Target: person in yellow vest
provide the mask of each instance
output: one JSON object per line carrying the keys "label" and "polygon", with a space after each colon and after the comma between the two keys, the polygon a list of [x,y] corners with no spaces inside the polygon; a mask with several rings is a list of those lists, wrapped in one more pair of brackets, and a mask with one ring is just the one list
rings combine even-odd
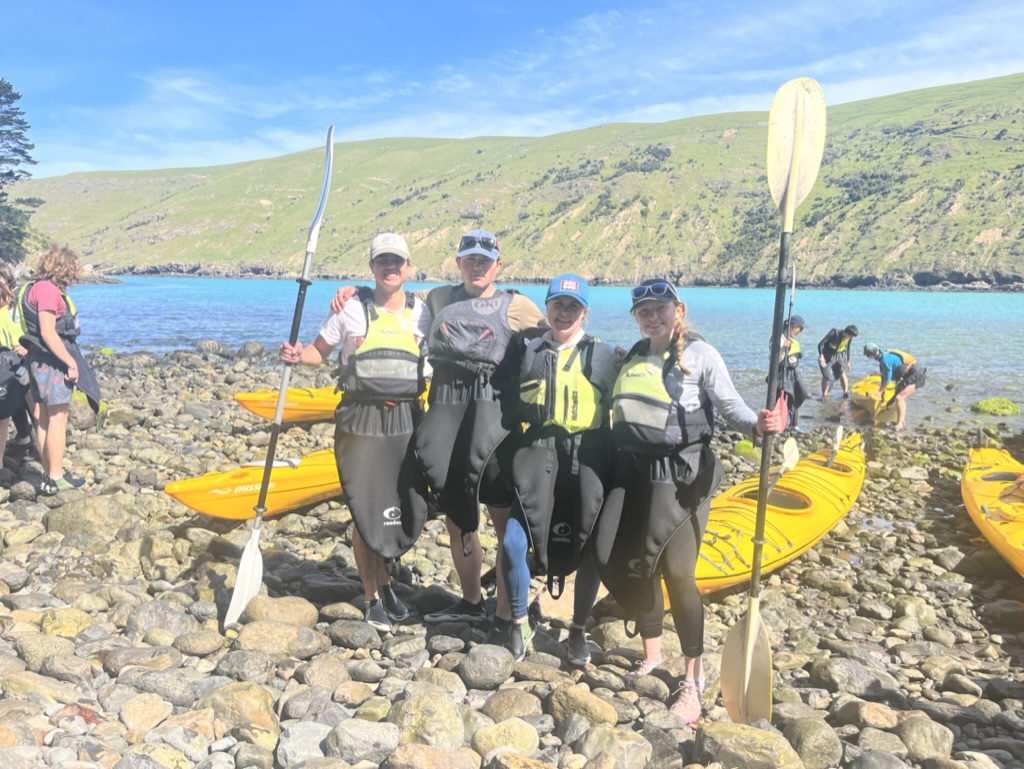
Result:
{"label": "person in yellow vest", "polygon": [[10,311],[15,298],[15,281],[13,272],[6,263],[0,263],[0,470],[2,470],[7,444],[10,423],[12,416],[18,428],[18,434],[14,446],[26,449],[31,446],[31,423],[28,416],[26,401],[28,386],[28,371],[23,361],[28,351],[20,344],[21,326],[12,316]]}
{"label": "person in yellow vest", "polygon": [[807,324],[801,315],[794,315],[784,323],[780,349],[778,377],[779,386],[786,399],[790,414],[789,431],[798,434],[805,432],[799,425],[799,410],[809,394],[797,371],[802,355],[800,343],[798,337]]}
{"label": "person in yellow vest", "polygon": [[366,622],[383,633],[392,630],[392,622],[404,620],[410,612],[393,588],[386,563],[403,555],[417,540],[427,516],[426,483],[413,454],[413,434],[422,414],[418,398],[424,388],[422,341],[429,330],[430,314],[423,302],[403,289],[410,269],[410,251],[403,236],[393,233],[380,233],[371,242],[369,266],[375,280],[374,288],[356,288],[357,301],[348,302],[341,311],[332,311],[310,346],[282,344],[280,359],[289,364],[321,365],[339,345],[341,349],[337,380],[344,393],[336,413],[335,454],[341,483],[355,524],[352,539],[357,567],[364,591]]}
{"label": "person in yellow vest", "polygon": [[644,337],[627,355],[613,389],[612,438],[618,453],[612,483],[599,517],[593,546],[601,578],[619,605],[635,617],[645,653],[628,680],[650,673],[662,663],[662,639],[664,618],[663,578],[684,657],[684,673],[670,710],[687,723],[694,723],[702,715],[701,692],[703,687],[704,609],[695,581],[695,569],[712,496],[725,473],[711,445],[716,412],[735,430],[756,441],[767,432],[780,432],[787,421],[782,397],[774,410],[753,411],[740,397],[719,352],[686,326],[686,309],[671,281],[653,278],[632,289],[632,312]]}
{"label": "person in yellow vest", "polygon": [[516,660],[522,659],[535,630],[528,618],[530,574],[526,556],[531,548],[537,572],[548,576],[548,591],[556,598],[560,596],[565,577],[578,570],[574,588],[574,610],[568,638],[568,659],[571,664],[585,665],[590,657],[584,626],[601,584],[587,546],[602,504],[611,469],[610,410],[612,389],[617,373],[617,349],[586,334],[583,327],[588,311],[589,286],[579,275],[563,274],[550,281],[544,304],[549,330],[527,344],[520,370],[519,402],[521,418],[528,426],[512,463],[516,498],[507,523],[503,540],[501,567],[510,605],[508,615],[497,609],[494,622],[498,634],[504,634],[503,625],[513,624],[506,646]]}
{"label": "person in yellow vest", "polygon": [[882,399],[889,381],[895,382],[895,394],[886,405],[886,409],[895,403],[897,411],[896,430],[904,430],[906,425],[906,399],[919,389],[925,385],[927,369],[917,361],[915,357],[907,352],[894,349],[883,350],[874,344],[870,343],[864,345],[864,355],[878,363],[881,380],[877,398]]}
{"label": "person in yellow vest", "polygon": [[818,364],[822,376],[821,387],[821,395],[823,399],[827,396],[833,382],[838,380],[841,385],[844,398],[849,398],[849,383],[847,375],[851,367],[850,346],[852,339],[858,335],[858,327],[851,324],[844,328],[833,328],[818,342]]}

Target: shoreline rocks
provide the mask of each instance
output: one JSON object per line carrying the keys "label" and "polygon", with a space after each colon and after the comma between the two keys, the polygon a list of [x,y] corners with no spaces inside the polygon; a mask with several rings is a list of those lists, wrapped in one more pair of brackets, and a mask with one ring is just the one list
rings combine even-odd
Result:
{"label": "shoreline rocks", "polygon": [[[772,639],[775,701],[771,723],[732,724],[718,698],[721,646],[730,627],[747,612],[745,591],[706,599],[705,718],[689,727],[667,710],[683,667],[675,634],[664,635],[666,663],[629,684],[622,679],[640,653],[639,639],[627,637],[613,601],[601,600],[588,627],[593,659],[588,668],[572,668],[565,659],[571,595],[540,600],[544,618],[525,661],[484,643],[485,630],[458,624],[427,626],[418,619],[458,593],[443,520],[433,520],[399,566],[394,588],[414,615],[383,636],[364,622],[347,508],[337,500],[265,520],[263,532],[264,587],[235,627],[221,627],[249,524],[197,515],[161,493],[167,481],[263,459],[270,426],[233,403],[233,392],[276,386],[279,373],[270,358],[250,344],[242,356],[209,343],[192,352],[92,355],[108,404],[98,432],[81,408],[73,408],[67,465],[90,481],[83,490],[37,497],[39,462],[7,458],[0,482],[0,767],[278,769],[542,767],[619,769],[774,766],[943,769],[1024,767],[1024,582],[979,538],[960,501],[959,474],[977,426],[908,433],[866,432],[869,467],[861,497],[846,518],[816,547],[763,581],[761,612]],[[278,456],[294,457],[332,446],[332,425],[288,426],[279,437]],[[741,436],[725,431],[716,438],[731,483],[757,470],[753,460],[733,451]],[[803,454],[831,441],[834,425],[798,437]],[[328,371],[295,370],[293,386],[328,385]],[[488,524],[481,531],[487,567],[494,564],[496,539]],[[1024,435],[998,435],[1013,453],[1024,457]]]}

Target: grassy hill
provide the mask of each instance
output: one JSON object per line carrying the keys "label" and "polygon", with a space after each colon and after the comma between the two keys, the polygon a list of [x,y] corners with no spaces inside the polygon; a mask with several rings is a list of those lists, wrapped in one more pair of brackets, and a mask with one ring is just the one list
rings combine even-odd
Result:
{"label": "grassy hill", "polygon": [[[505,280],[534,280],[571,269],[594,280],[626,281],[666,272],[692,284],[760,284],[774,281],[781,217],[770,198],[765,172],[766,112],[720,114],[655,124],[611,124],[539,138],[389,139],[336,144],[334,174],[314,271],[319,275],[364,275],[369,239],[387,228],[407,235],[420,276],[441,279],[456,275],[454,248],[462,231],[482,225],[502,239]],[[1024,282],[1024,102],[1024,74],[931,89],[829,107],[826,153],[816,186],[798,212],[792,252],[803,285],[933,285],[940,282],[1009,284]],[[224,166],[139,172],[93,172],[22,182],[10,197],[42,199],[31,223],[41,236],[73,246],[96,269],[111,273],[159,271],[202,274],[297,273],[302,263],[306,233],[322,185],[322,148],[276,158]]]}

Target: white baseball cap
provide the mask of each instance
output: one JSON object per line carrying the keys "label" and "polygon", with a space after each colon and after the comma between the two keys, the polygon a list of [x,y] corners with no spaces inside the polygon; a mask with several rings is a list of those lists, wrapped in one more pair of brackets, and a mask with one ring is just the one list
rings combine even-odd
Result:
{"label": "white baseball cap", "polygon": [[409,248],[407,242],[402,236],[395,233],[385,232],[375,236],[371,243],[370,250],[370,260],[372,261],[379,256],[388,254],[398,256],[408,262],[411,261]]}

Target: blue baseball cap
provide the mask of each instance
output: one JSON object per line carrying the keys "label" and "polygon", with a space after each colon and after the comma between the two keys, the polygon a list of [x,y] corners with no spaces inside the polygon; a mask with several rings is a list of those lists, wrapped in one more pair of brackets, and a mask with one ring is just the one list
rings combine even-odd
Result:
{"label": "blue baseball cap", "polygon": [[584,308],[588,308],[588,297],[589,287],[585,280],[574,274],[562,274],[552,279],[548,288],[545,303],[557,297],[568,296],[579,302]]}

